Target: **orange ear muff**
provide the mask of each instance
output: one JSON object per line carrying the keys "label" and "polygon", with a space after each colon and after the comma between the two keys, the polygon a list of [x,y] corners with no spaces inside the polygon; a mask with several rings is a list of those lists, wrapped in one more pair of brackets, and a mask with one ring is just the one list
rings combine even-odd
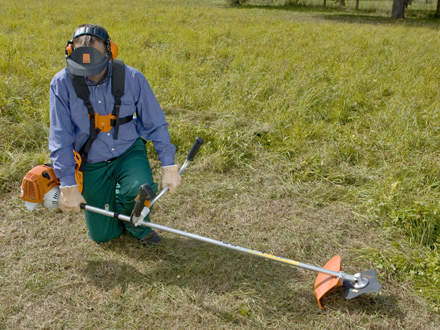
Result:
{"label": "orange ear muff", "polygon": [[66,56],[70,56],[70,55],[73,51],[73,44],[71,40],[69,42],[68,40],[65,48],[65,52]]}
{"label": "orange ear muff", "polygon": [[110,40],[110,48],[112,56],[112,60],[116,59],[116,58],[118,54],[118,48],[116,44],[115,42],[114,44],[114,42]]}

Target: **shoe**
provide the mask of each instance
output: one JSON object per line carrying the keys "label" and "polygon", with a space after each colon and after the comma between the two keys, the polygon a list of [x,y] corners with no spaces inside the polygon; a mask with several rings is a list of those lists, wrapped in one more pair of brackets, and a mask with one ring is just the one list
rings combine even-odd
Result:
{"label": "shoe", "polygon": [[161,240],[160,236],[153,230],[150,233],[139,241],[143,245],[158,245]]}

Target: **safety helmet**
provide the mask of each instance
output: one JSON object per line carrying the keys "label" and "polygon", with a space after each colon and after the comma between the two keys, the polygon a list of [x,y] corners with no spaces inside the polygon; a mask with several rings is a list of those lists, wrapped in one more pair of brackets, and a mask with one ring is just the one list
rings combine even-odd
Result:
{"label": "safety helmet", "polygon": [[[92,24],[85,24],[78,27],[75,31],[71,40],[67,41],[65,49],[67,70],[71,74],[75,76],[84,76],[84,77],[98,74],[104,70],[110,60],[113,60],[117,57],[118,51],[117,45],[111,40],[106,29],[98,25]],[[106,49],[106,55],[103,54],[93,47],[89,47],[89,46],[74,48],[74,39],[84,35],[88,35],[96,37],[104,42]]]}

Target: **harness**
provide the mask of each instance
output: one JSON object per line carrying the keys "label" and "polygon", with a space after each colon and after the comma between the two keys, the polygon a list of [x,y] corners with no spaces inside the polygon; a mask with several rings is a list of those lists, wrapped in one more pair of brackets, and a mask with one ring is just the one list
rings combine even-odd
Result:
{"label": "harness", "polygon": [[90,120],[90,132],[89,137],[78,152],[74,150],[75,160],[77,164],[77,169],[82,172],[87,161],[88,155],[92,145],[100,132],[109,132],[114,127],[114,133],[113,138],[118,140],[119,126],[128,123],[133,119],[133,115],[127,116],[119,119],[119,115],[121,102],[121,98],[124,94],[125,82],[125,66],[123,62],[118,60],[113,60],[112,65],[112,78],[111,76],[112,94],[114,97],[114,107],[112,113],[105,115],[96,114],[90,101],[90,93],[84,77],[71,75],[73,86],[78,97],[82,99],[88,111],[88,115]]}

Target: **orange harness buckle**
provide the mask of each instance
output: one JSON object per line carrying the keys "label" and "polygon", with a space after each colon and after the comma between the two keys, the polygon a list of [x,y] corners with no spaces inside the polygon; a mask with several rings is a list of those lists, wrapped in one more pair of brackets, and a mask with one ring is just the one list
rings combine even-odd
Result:
{"label": "orange harness buckle", "polygon": [[76,164],[75,167],[75,180],[78,186],[79,191],[82,193],[83,189],[83,172],[79,170],[80,167],[82,162],[82,158],[80,154],[77,151],[73,150],[74,158]]}
{"label": "orange harness buckle", "polygon": [[116,122],[116,116],[112,114],[102,115],[96,113],[94,114],[95,118],[95,128],[99,128],[100,132],[110,132],[113,126],[112,123]]}

